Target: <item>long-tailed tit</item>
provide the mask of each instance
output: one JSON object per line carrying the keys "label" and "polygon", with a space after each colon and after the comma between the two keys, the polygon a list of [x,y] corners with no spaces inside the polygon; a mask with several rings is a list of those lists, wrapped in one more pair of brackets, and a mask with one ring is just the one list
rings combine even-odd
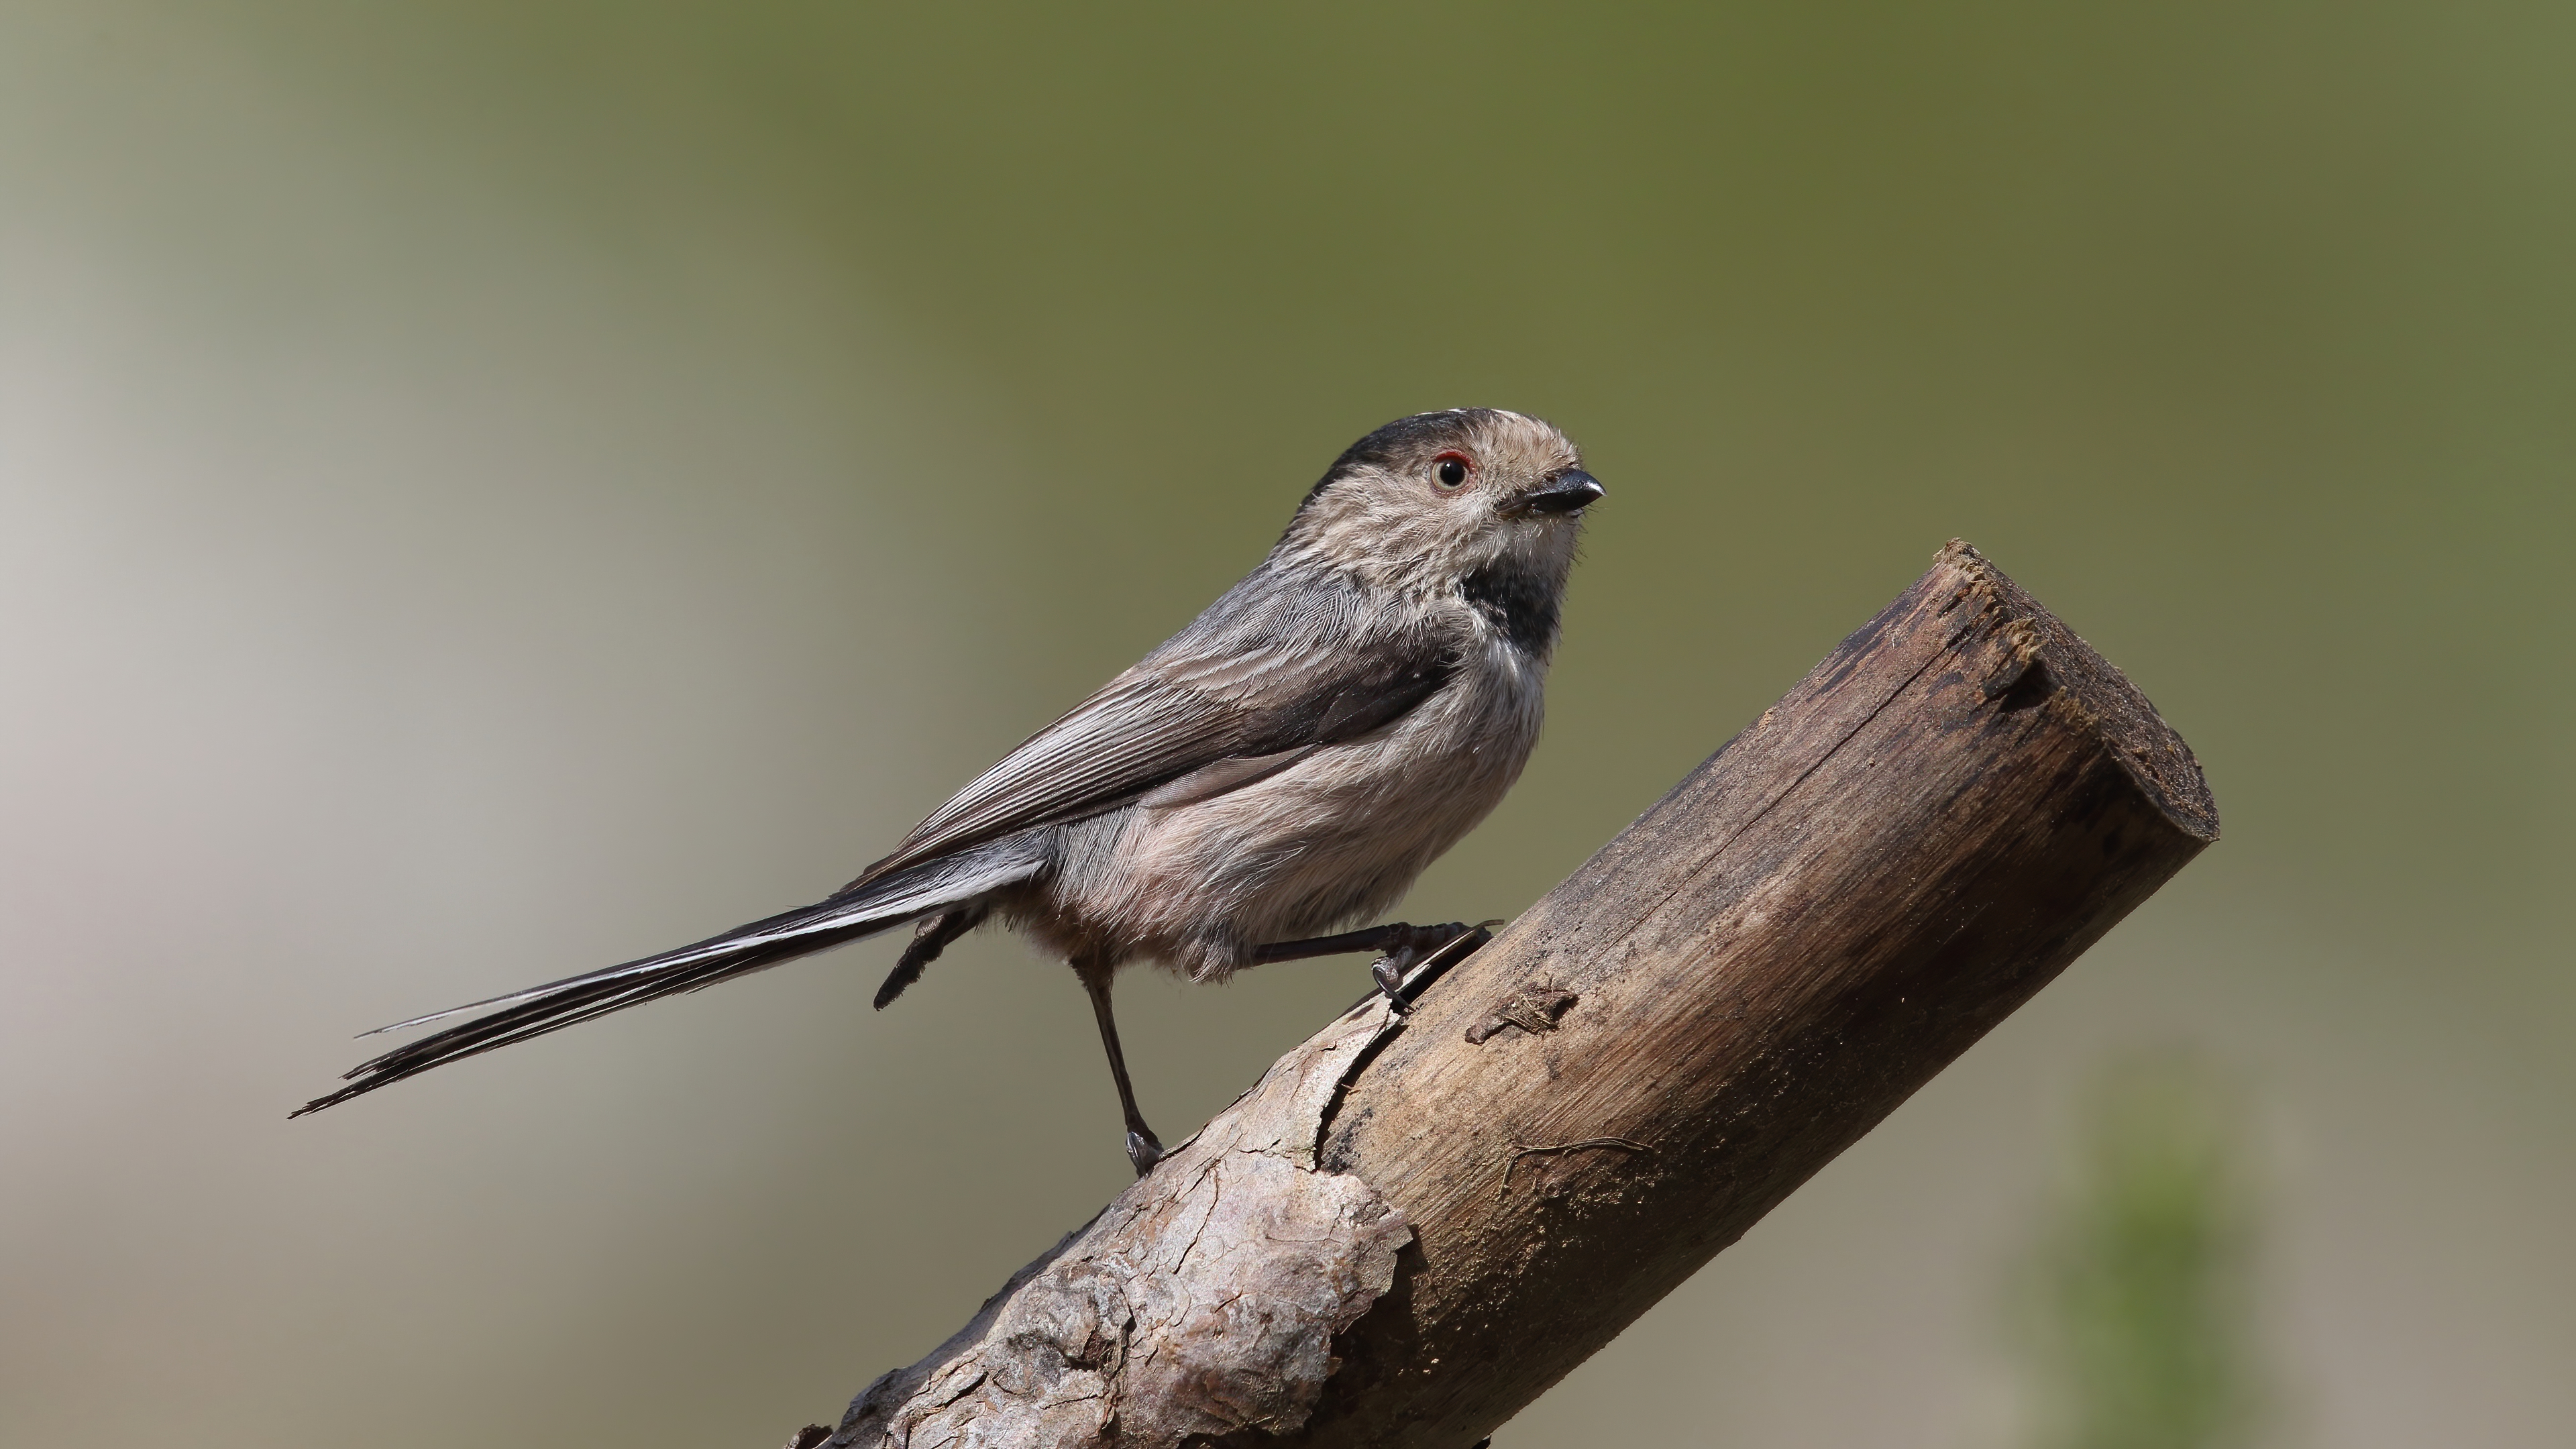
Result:
{"label": "long-tailed tit", "polygon": [[1109,987],[1120,966],[1148,960],[1203,982],[1264,962],[1367,948],[1405,957],[1470,933],[1467,928],[1390,926],[1318,936],[1378,914],[1495,806],[1519,774],[1540,730],[1543,683],[1583,510],[1604,495],[1571,442],[1549,423],[1504,410],[1462,409],[1401,418],[1352,444],[1309,492],[1266,560],[1179,633],[980,775],[848,886],[819,902],[671,951],[383,1028],[392,1031],[487,1006],[498,1009],[367,1061],[300,1115],[479,1052],[915,922],[915,934],[875,1001],[887,1006],[959,935],[991,919],[1066,959],[1090,994],[1124,1111],[1128,1155],[1142,1175],[1163,1150],[1137,1109],[1112,1017]]}

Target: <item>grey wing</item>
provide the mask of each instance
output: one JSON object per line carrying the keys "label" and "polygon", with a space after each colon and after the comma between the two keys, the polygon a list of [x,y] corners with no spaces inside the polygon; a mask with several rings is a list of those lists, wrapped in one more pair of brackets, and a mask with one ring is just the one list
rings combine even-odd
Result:
{"label": "grey wing", "polygon": [[1256,572],[1180,634],[991,767],[921,823],[890,856],[870,867],[860,881],[1019,832],[1115,809],[1205,770],[1183,786],[1187,799],[1204,799],[1276,772],[1311,748],[1357,737],[1401,718],[1444,685],[1456,668],[1456,653],[1437,631],[1424,625],[1373,627],[1361,600],[1341,586],[1304,586]]}

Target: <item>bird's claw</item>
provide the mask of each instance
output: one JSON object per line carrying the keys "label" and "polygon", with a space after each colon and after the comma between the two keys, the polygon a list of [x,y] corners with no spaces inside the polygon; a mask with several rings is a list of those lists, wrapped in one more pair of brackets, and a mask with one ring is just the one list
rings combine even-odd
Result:
{"label": "bird's claw", "polygon": [[1411,928],[1409,940],[1371,963],[1371,975],[1380,992],[1386,997],[1391,1011],[1399,1017],[1409,1015],[1414,1007],[1404,988],[1408,977],[1420,972],[1423,986],[1491,940],[1493,929],[1506,923],[1499,918],[1471,926],[1459,921],[1431,927]]}
{"label": "bird's claw", "polygon": [[1139,1178],[1146,1176],[1163,1155],[1164,1148],[1150,1130],[1139,1127],[1128,1129],[1125,1139],[1126,1152]]}
{"label": "bird's claw", "polygon": [[1395,955],[1378,957],[1370,967],[1372,977],[1381,992],[1386,998],[1392,1011],[1399,1016],[1409,1015],[1413,1009],[1404,996],[1402,990],[1404,966]]}

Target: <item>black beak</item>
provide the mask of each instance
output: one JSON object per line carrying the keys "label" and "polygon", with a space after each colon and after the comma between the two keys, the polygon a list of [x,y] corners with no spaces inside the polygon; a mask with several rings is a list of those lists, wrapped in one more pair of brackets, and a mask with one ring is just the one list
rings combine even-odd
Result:
{"label": "black beak", "polygon": [[1570,470],[1557,476],[1541,489],[1526,495],[1520,501],[1520,510],[1554,516],[1564,516],[1576,513],[1605,496],[1606,490],[1595,478],[1579,470]]}

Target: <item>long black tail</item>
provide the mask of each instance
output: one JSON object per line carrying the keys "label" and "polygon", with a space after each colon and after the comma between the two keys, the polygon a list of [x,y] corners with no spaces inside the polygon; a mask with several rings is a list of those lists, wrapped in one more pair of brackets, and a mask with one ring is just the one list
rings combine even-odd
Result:
{"label": "long black tail", "polygon": [[405,1021],[366,1034],[399,1030],[492,1005],[505,1008],[420,1039],[358,1065],[344,1076],[351,1084],[308,1103],[289,1117],[303,1116],[447,1063],[544,1034],[651,1000],[695,990],[873,934],[936,910],[950,907],[1039,873],[1044,859],[1018,841],[1008,840],[906,869],[836,894],[821,902],[752,923],[690,946]]}

